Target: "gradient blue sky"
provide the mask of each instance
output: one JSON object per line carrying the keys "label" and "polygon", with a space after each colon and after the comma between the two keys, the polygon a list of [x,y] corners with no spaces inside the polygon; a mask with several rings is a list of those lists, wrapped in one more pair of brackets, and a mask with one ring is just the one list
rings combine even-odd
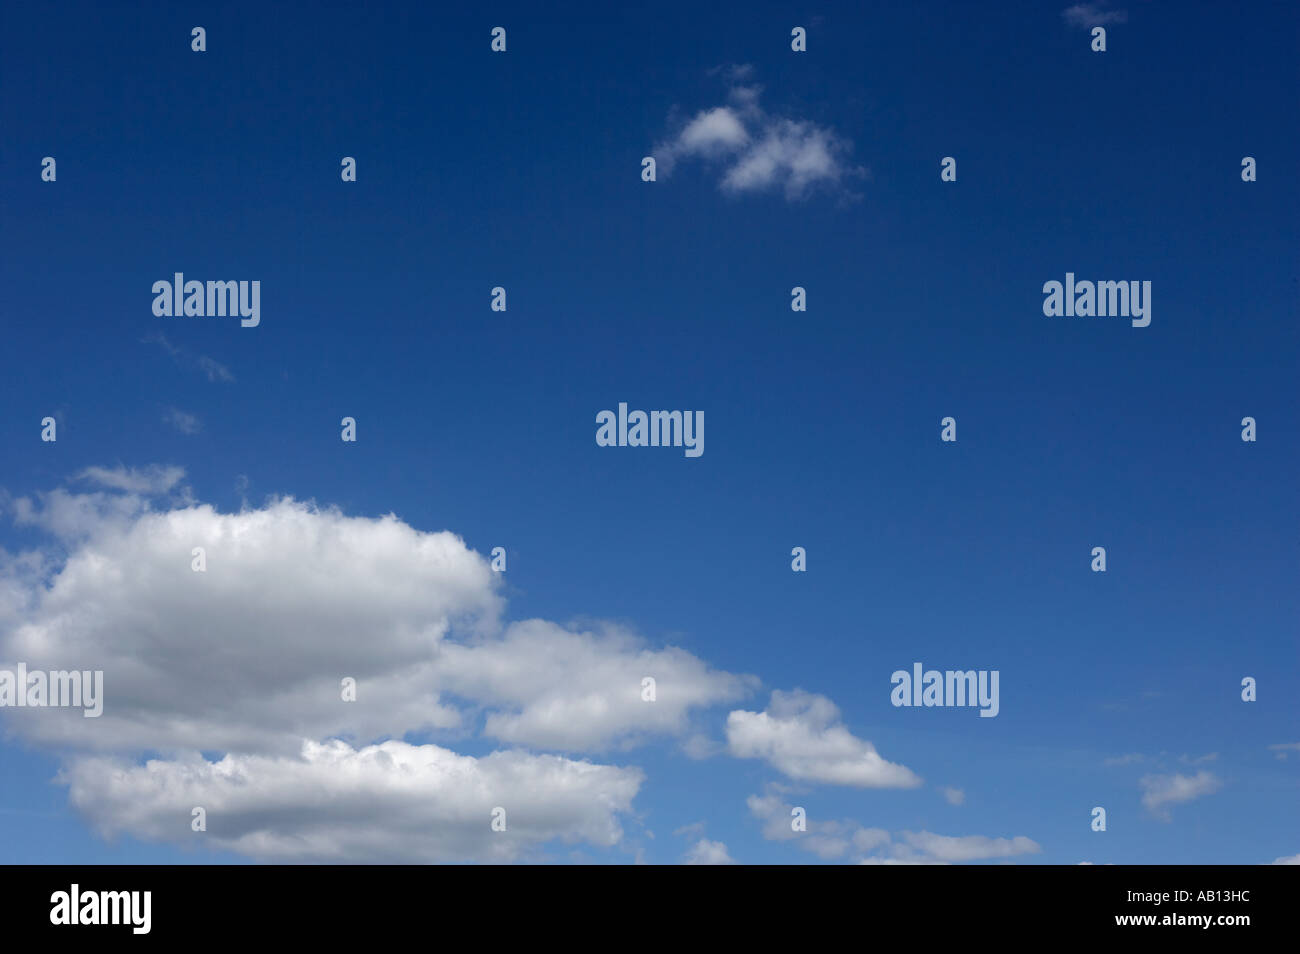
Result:
{"label": "gradient blue sky", "polygon": [[[229,511],[279,493],[460,535],[479,553],[506,546],[508,619],[618,619],[656,646],[677,645],[721,669],[762,679],[750,699],[697,714],[700,731],[720,741],[728,709],[763,710],[771,690],[801,689],[833,699],[850,731],[926,779],[906,791],[792,783],[763,760],[686,757],[679,737],[591,757],[647,772],[620,846],[553,845],[548,858],[677,862],[700,831],[742,862],[818,862],[795,842],[766,840],[745,799],[782,783],[813,820],[954,836],[1030,837],[1042,848],[1019,863],[1261,863],[1300,852],[1300,751],[1283,760],[1268,746],[1300,742],[1297,252],[1297,6],[1128,2],[1098,55],[1058,1],[984,4],[619,4],[617,11],[507,3],[468,15],[426,4],[7,4],[0,18],[0,260],[5,348],[0,349],[0,483],[10,500],[62,487],[87,466],[181,465],[197,499]],[[640,181],[640,160],[691,116],[727,101],[726,65],[749,64],[765,110],[835,131],[867,174],[843,189],[725,194],[717,165],[686,159],[652,185]],[[56,753],[10,738],[0,746],[0,861],[159,862],[243,859],[125,837],[105,842],[69,807]],[[934,668],[999,669],[1001,713],[891,707],[889,674],[918,661]],[[596,447],[594,414],[618,405],[705,410],[706,453]],[[1043,317],[1041,286],[1065,275],[1153,282],[1152,324]],[[153,317],[151,284],[172,276],[262,281],[262,324]],[[1139,778],[1206,771],[1222,786],[1159,817],[1142,807]],[[14,523],[7,503],[0,544],[11,553],[51,543]],[[163,423],[172,408],[202,422],[194,435]],[[790,52],[791,26],[809,27],[809,53]],[[57,445],[38,440],[47,413],[61,419]],[[338,440],[342,415],[360,422],[356,446]],[[940,183],[939,158],[958,158],[958,182]],[[494,25],[510,31],[506,55],[487,49]],[[495,742],[468,737],[449,747],[483,755]],[[790,312],[791,286],[808,289],[808,313]],[[340,182],[340,157],[357,157],[358,182]],[[943,416],[958,418],[958,443],[939,442]],[[488,310],[492,286],[508,288],[508,312]],[[1108,548],[1108,573],[1088,571],[1095,545]],[[1239,700],[1241,677],[1258,678],[1259,701]],[[808,548],[808,573],[790,572],[794,545]],[[207,53],[190,52],[193,25],[207,28]],[[1108,832],[1089,829],[1094,805],[1108,808]],[[39,181],[45,155],[58,159],[58,182]],[[1239,440],[1245,415],[1258,419],[1258,442]],[[211,380],[200,359],[219,362],[234,380]],[[1258,182],[1240,181],[1245,155],[1258,159]],[[963,789],[964,804],[950,805],[937,786]]]}

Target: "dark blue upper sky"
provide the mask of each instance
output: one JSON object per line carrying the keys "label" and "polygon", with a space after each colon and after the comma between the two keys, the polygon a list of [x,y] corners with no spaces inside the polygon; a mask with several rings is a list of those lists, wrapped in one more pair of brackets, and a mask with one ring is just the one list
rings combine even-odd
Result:
{"label": "dark blue upper sky", "polygon": [[[847,728],[926,780],[907,791],[810,784],[782,797],[817,817],[897,831],[1034,839],[1030,862],[1263,862],[1300,852],[1300,753],[1268,748],[1300,741],[1297,265],[1297,9],[1293,4],[1126,3],[1098,54],[1057,2],[788,5],[619,4],[615,10],[515,3],[463,14],[438,4],[8,4],[0,17],[1,485],[11,500],[66,486],[86,467],[180,465],[196,498],[227,512],[280,493],[461,535],[472,549],[508,548],[507,618],[618,619],[654,645],[676,644],[724,671],[756,674],[764,687],[736,708],[763,710],[770,690],[801,689],[833,699]],[[763,760],[685,757],[674,739],[591,758],[647,771],[625,845],[584,857],[675,862],[690,845],[673,831],[698,822],[740,862],[815,860],[789,841],[767,839],[746,798],[788,780]],[[741,63],[764,111],[831,134],[845,178],[799,193],[721,187],[727,164],[689,156],[644,183],[640,163],[698,114],[730,103]],[[68,804],[57,753],[13,739],[0,746],[0,858],[22,861],[210,860],[149,839],[102,841]],[[1001,714],[891,706],[890,673],[919,661],[932,668],[1000,670]],[[595,413],[619,406],[704,410],[706,453],[595,446]],[[189,279],[259,279],[262,323],[153,316],[151,285],[180,271]],[[1042,285],[1077,278],[1152,282],[1152,321],[1044,317]],[[1213,790],[1158,812],[1143,807],[1143,780],[1208,771]],[[5,514],[0,544],[12,553],[53,544]],[[722,740],[725,705],[699,715],[703,734]],[[357,444],[339,441],[341,417],[357,418]],[[1107,573],[1089,572],[1092,547],[1107,547]],[[808,53],[790,51],[794,25],[808,27]],[[940,418],[957,418],[958,442],[940,442]],[[44,416],[59,420],[58,443],[39,441]],[[481,755],[497,744],[470,738],[450,747]],[[791,573],[791,547],[807,548],[808,572]],[[957,158],[957,182],[940,182],[941,157]],[[1108,831],[1089,830],[1092,807],[1108,808]],[[507,53],[489,51],[495,25],[508,29]],[[357,158],[357,182],[340,181],[341,157]],[[489,310],[492,287],[507,288],[508,311]],[[1240,701],[1244,676],[1258,679],[1258,702]],[[43,156],[57,158],[57,182],[40,181]],[[1257,159],[1258,182],[1241,181],[1242,157]],[[1258,441],[1240,440],[1242,417],[1258,420]],[[794,285],[807,289],[808,311],[790,311]],[[194,25],[207,29],[207,52],[190,51]],[[964,791],[953,806],[935,786]]]}

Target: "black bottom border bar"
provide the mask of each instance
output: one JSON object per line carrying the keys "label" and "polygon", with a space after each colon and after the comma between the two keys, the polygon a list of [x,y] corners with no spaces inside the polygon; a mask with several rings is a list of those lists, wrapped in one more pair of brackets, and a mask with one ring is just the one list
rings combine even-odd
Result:
{"label": "black bottom border bar", "polygon": [[1091,936],[1202,937],[1220,943],[1261,931],[1286,933],[1300,880],[1291,866],[989,866],[927,867],[747,866],[722,869],[656,866],[618,868],[507,866],[12,866],[1,869],[3,922],[7,939],[77,934],[78,942],[115,938],[128,943],[226,937],[373,941],[390,933],[435,931],[434,938],[460,927],[499,940],[516,936],[535,945],[566,923],[578,936],[615,938],[657,935],[665,943],[675,936],[773,940],[784,930],[824,944],[846,928],[861,941],[900,928],[920,940]]}

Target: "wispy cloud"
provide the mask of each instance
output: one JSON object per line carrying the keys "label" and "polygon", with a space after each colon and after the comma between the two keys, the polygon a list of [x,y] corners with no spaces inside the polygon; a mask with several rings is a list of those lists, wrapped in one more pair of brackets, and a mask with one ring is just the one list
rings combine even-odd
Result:
{"label": "wispy cloud", "polygon": [[199,433],[202,428],[202,424],[198,417],[175,408],[169,408],[162,417],[163,422],[169,424],[182,434],[191,435]]}
{"label": "wispy cloud", "polygon": [[151,465],[143,468],[129,468],[121,466],[111,468],[100,466],[87,467],[76,475],[76,479],[93,483],[115,490],[138,494],[162,494],[172,489],[185,475],[185,470],[178,466]]}
{"label": "wispy cloud", "polygon": [[880,828],[869,828],[851,820],[825,820],[805,819],[805,831],[795,831],[791,824],[793,806],[782,797],[779,786],[772,786],[766,795],[752,795],[746,800],[751,814],[762,823],[763,838],[773,841],[791,841],[802,849],[828,860],[856,858],[859,864],[895,865],[948,864],[1006,858],[1041,852],[1041,846],[1028,837],[994,838],[980,835],[947,836],[925,831],[890,832]]}
{"label": "wispy cloud", "polygon": [[234,383],[235,378],[228,367],[205,355],[194,356],[185,348],[174,343],[159,331],[141,338],[142,343],[158,345],[169,354],[179,367],[197,368],[210,382]]}
{"label": "wispy cloud", "polygon": [[703,821],[698,821],[681,826],[673,831],[674,836],[701,838],[704,834],[706,825]]}
{"label": "wispy cloud", "polygon": [[1137,753],[1130,753],[1122,756],[1107,758],[1103,763],[1107,766],[1119,766],[1144,761],[1144,755]]}
{"label": "wispy cloud", "polygon": [[200,368],[205,374],[209,381],[232,382],[236,379],[228,368],[210,357],[204,356],[199,356],[197,362]]}
{"label": "wispy cloud", "polygon": [[1106,9],[1105,4],[1084,2],[1072,5],[1062,11],[1062,17],[1069,26],[1080,28],[1091,28],[1095,26],[1102,26],[1114,23],[1123,23],[1127,21],[1127,11],[1120,9]]}

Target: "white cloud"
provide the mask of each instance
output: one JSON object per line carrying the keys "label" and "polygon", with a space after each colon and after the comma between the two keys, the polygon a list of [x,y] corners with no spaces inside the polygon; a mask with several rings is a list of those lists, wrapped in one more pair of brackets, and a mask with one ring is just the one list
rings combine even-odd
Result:
{"label": "white cloud", "polygon": [[729,108],[720,107],[700,113],[688,123],[679,134],[676,141],[674,155],[679,156],[697,155],[707,157],[722,155],[740,148],[749,141],[749,136],[738,116]]}
{"label": "white cloud", "polygon": [[204,356],[198,356],[197,361],[200,368],[210,381],[233,382],[235,378],[228,368],[210,357]]}
{"label": "white cloud", "polygon": [[[357,518],[287,499],[236,514],[222,514],[205,505],[158,511],[132,495],[51,495],[59,527],[81,539],[46,586],[29,588],[23,614],[0,621],[0,662],[26,662],[30,669],[103,670],[105,685],[104,715],[92,720],[71,709],[9,709],[5,716],[24,737],[42,743],[102,750],[194,749],[246,752],[297,752],[302,740],[351,735],[363,741],[459,723],[456,711],[440,704],[434,692],[435,646],[454,629],[491,625],[500,606],[489,564],[451,533],[419,533],[392,515],[378,519]],[[358,703],[341,703],[340,682],[345,676],[358,680]],[[207,572],[192,571],[194,547],[205,548]]]}
{"label": "white cloud", "polygon": [[1276,858],[1272,863],[1274,865],[1300,865],[1300,854],[1281,857]]}
{"label": "white cloud", "polygon": [[793,807],[774,791],[762,796],[752,795],[746,800],[751,813],[763,823],[762,834],[768,840],[793,842],[799,847],[828,860],[837,860],[849,855],[858,855],[860,864],[947,864],[1003,858],[1040,853],[1041,847],[1028,837],[994,838],[982,836],[942,836],[927,831],[891,833],[881,828],[868,828],[849,820],[819,821],[809,818],[804,832],[793,831],[791,823]]}
{"label": "white cloud", "polygon": [[963,805],[965,798],[965,794],[963,790],[957,788],[946,786],[941,786],[940,790],[949,804],[956,806]]}
{"label": "white cloud", "polygon": [[704,839],[700,839],[687,853],[683,861],[685,865],[733,865],[737,863],[731,857],[725,844],[721,842]]}
{"label": "white cloud", "polygon": [[185,473],[183,467],[152,465],[144,468],[128,468],[121,466],[110,468],[95,466],[87,467],[77,475],[77,479],[94,483],[114,490],[125,491],[129,493],[154,495],[168,492],[182,480]]}
{"label": "white cloud", "polygon": [[711,76],[721,75],[729,82],[734,84],[743,82],[751,78],[755,71],[752,64],[728,64],[711,68],[706,71],[706,75]]}
{"label": "white cloud", "polygon": [[185,472],[181,467],[152,465],[144,468],[109,467],[91,466],[74,475],[74,480],[99,485],[107,490],[87,493],[70,492],[61,488],[35,494],[35,500],[25,496],[14,499],[9,508],[16,524],[41,529],[69,543],[83,540],[94,533],[101,533],[110,528],[120,532],[142,513],[149,510],[156,500],[172,506],[183,506],[193,502],[189,488],[180,484]]}
{"label": "white cloud", "polygon": [[822,820],[804,817],[805,831],[795,831],[792,826],[794,806],[786,802],[776,789],[764,795],[750,795],[746,802],[752,815],[762,822],[762,834],[765,839],[773,841],[794,841],[798,847],[828,860],[840,859],[853,849],[864,853],[890,841],[889,833],[881,829],[867,828],[849,820]]}
{"label": "white cloud", "polygon": [[770,114],[760,106],[761,86],[741,84],[752,74],[752,67],[730,67],[725,76],[731,84],[727,104],[701,111],[681,125],[671,137],[655,145],[653,152],[659,169],[667,177],[682,159],[699,159],[721,168],[720,189],[731,194],[780,190],[791,200],[802,198],[815,188],[841,188],[849,179],[865,175],[865,170],[850,163],[851,144],[834,131],[810,121]]}
{"label": "white cloud", "polygon": [[[297,756],[229,755],[215,763],[198,758],[133,765],[100,757],[74,759],[62,770],[61,780],[70,786],[70,802],[106,837],[124,833],[150,841],[209,846],[266,862],[453,862],[471,860],[508,861],[524,857],[549,840],[582,841],[605,848],[619,843],[622,834],[617,815],[628,812],[643,778],[640,771],[517,752],[496,752],[477,760],[434,745],[412,745],[394,740],[357,750],[338,740],[322,744],[306,742]],[[191,812],[196,805],[205,808],[207,832],[191,832]],[[496,807],[505,808],[505,832],[491,829],[492,813]]]}
{"label": "white cloud", "polygon": [[926,859],[922,857],[896,858],[889,857],[871,856],[860,860],[857,864],[864,865],[899,866],[904,865],[943,865],[948,863],[932,859]]}
{"label": "white cloud", "polygon": [[[108,684],[105,714],[91,721],[72,711],[11,711],[14,722],[33,740],[97,749],[200,748],[208,751],[295,752],[303,738],[351,737],[364,742],[408,732],[463,726],[468,711],[483,713],[485,734],[505,742],[562,750],[591,750],[689,731],[691,710],[735,701],[754,689],[756,679],[718,671],[676,646],[656,649],[617,627],[579,633],[540,619],[497,626],[501,603],[488,562],[453,534],[419,532],[395,517],[359,518],[285,498],[258,509],[223,515],[206,504],[161,511],[135,495],[74,495],[58,492],[24,511],[29,522],[54,525],[80,542],[45,588],[26,578],[22,617],[0,618],[0,657],[44,669],[102,669]],[[87,477],[127,489],[172,487],[179,473],[90,470]],[[358,703],[340,704],[340,681],[346,676],[358,680]],[[207,571],[192,571],[192,548],[204,547]],[[644,676],[656,678],[656,700],[641,699]]]}
{"label": "white cloud", "polygon": [[682,743],[682,752],[689,758],[699,761],[714,757],[725,751],[725,746],[718,741],[702,733],[694,733]]}
{"label": "white cloud", "polygon": [[1142,804],[1157,817],[1168,821],[1170,816],[1165,806],[1183,803],[1217,791],[1223,783],[1214,775],[1204,770],[1191,777],[1179,774],[1165,775],[1148,775],[1141,778],[1138,783],[1143,792]]}
{"label": "white cloud", "polygon": [[1106,9],[1104,4],[1085,2],[1072,5],[1063,10],[1061,15],[1067,24],[1073,27],[1090,29],[1095,26],[1103,26],[1114,23],[1123,23],[1127,21],[1127,14],[1126,10]]}
{"label": "white cloud", "polygon": [[[608,845],[641,780],[639,771],[516,751],[471,758],[403,736],[433,732],[472,735],[481,717],[483,734],[511,744],[566,750],[623,747],[655,735],[688,735],[694,709],[732,702],[752,689],[757,680],[715,670],[680,647],[655,648],[616,626],[577,632],[543,620],[500,624],[499,576],[454,533],[418,531],[393,515],[367,519],[287,498],[230,514],[190,501],[180,468],[87,468],[78,478],[109,489],[80,494],[59,490],[13,501],[14,519],[57,536],[60,544],[0,558],[0,668],[104,671],[103,715],[87,720],[80,709],[3,708],[0,716],[19,739],[60,755],[73,803],[104,830],[170,840],[174,795],[224,820],[203,843],[260,858],[515,858],[552,837]],[[510,839],[485,840],[484,791],[510,812]],[[484,798],[464,804],[439,794],[461,787]],[[640,697],[643,676],[657,679],[655,702]],[[340,698],[345,676],[357,680],[356,702]],[[205,548],[206,573],[192,570],[194,547]],[[197,753],[225,753],[210,762]]]}
{"label": "white cloud", "polygon": [[908,847],[928,858],[953,863],[1009,857],[1040,852],[1041,848],[1035,841],[1023,836],[1011,838],[991,838],[977,835],[956,837],[939,835],[924,831],[918,833],[903,832],[902,837]]}
{"label": "white cloud", "polygon": [[737,710],[730,713],[725,726],[730,753],[737,758],[762,758],[791,779],[872,788],[909,788],[921,785],[921,779],[906,767],[884,760],[869,741],[858,739],[840,722],[837,707],[826,697],[797,690],[791,692],[774,691],[766,712]]}
{"label": "white cloud", "polygon": [[[737,701],[757,686],[755,678],[716,671],[684,649],[650,647],[626,631],[574,632],[544,620],[526,620],[499,630],[498,575],[455,534],[419,532],[392,515],[370,520],[288,499],[226,515],[204,504],[156,511],[149,500],[130,493],[75,495],[57,491],[21,508],[20,518],[79,541],[46,589],[27,579],[23,617],[0,621],[0,656],[44,669],[102,669],[109,687],[105,715],[92,721],[70,711],[14,711],[14,718],[34,739],[93,748],[199,748],[223,751],[296,751],[301,740],[341,736],[370,741],[388,735],[464,725],[461,710],[441,697],[450,693],[484,716],[484,733],[505,742],[562,750],[599,749],[689,731],[691,710]],[[183,474],[178,469],[127,471],[91,468],[83,476],[127,491],[173,488]],[[358,704],[340,705],[340,680],[358,680]],[[656,700],[642,700],[642,678],[656,678]],[[207,572],[192,571],[194,547],[204,547]]]}
{"label": "white cloud", "polygon": [[1145,758],[1142,754],[1136,753],[1130,753],[1123,756],[1107,758],[1103,763],[1107,766],[1120,766],[1132,763],[1142,762]]}
{"label": "white cloud", "polygon": [[1287,760],[1287,752],[1295,752],[1300,753],[1300,742],[1295,743],[1290,743],[1272,744],[1268,746],[1269,750],[1275,752],[1278,760]]}
{"label": "white cloud", "polygon": [[789,198],[796,198],[806,192],[810,186],[820,182],[838,182],[843,173],[836,154],[840,147],[834,133],[810,123],[782,119],[765,127],[761,138],[746,148],[725,173],[721,182],[722,190],[734,193],[766,190],[777,185],[783,186]]}
{"label": "white cloud", "polygon": [[178,366],[185,367],[197,366],[210,382],[220,382],[231,383],[235,381],[234,376],[226,366],[208,356],[200,355],[196,357],[183,347],[175,344],[162,333],[153,333],[141,339],[142,343],[154,343],[160,345],[172,358]]}
{"label": "white cloud", "polygon": [[201,422],[198,417],[175,408],[169,408],[162,417],[163,422],[170,425],[182,434],[192,435],[200,432],[202,427]]}
{"label": "white cloud", "polygon": [[[438,659],[438,685],[447,691],[471,698],[492,709],[485,721],[485,733],[503,741],[562,750],[590,750],[639,742],[648,734],[680,734],[687,731],[689,710],[736,701],[757,685],[756,680],[713,670],[692,654],[674,647],[653,651],[632,635],[608,626],[603,633],[572,632],[556,624],[537,619],[513,623],[499,640],[443,646]],[[654,677],[657,695],[653,702],[642,699],[642,678]]]}

